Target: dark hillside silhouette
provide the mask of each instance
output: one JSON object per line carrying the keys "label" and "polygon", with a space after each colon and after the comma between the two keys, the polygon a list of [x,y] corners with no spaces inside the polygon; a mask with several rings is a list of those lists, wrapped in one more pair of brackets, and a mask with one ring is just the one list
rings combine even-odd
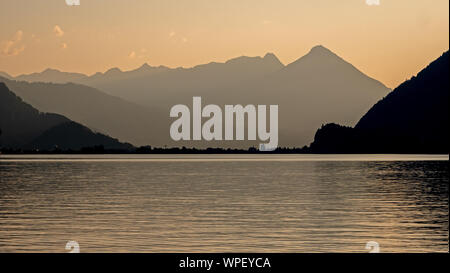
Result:
{"label": "dark hillside silhouette", "polygon": [[83,147],[94,146],[102,146],[106,149],[115,149],[128,150],[134,148],[129,144],[120,143],[120,142],[105,135],[93,132],[85,126],[72,121],[61,115],[49,113],[42,113],[37,110],[10,91],[4,83],[0,82],[0,127],[2,131],[0,138],[0,147],[5,148],[20,148],[46,150],[56,148],[77,150]]}
{"label": "dark hillside silhouette", "polygon": [[449,121],[449,51],[433,62],[416,76],[405,82],[373,106],[361,119],[354,128],[345,127],[334,124],[325,125],[317,131],[314,141],[311,145],[313,152],[325,152],[329,153],[338,152],[390,153],[448,153]]}
{"label": "dark hillside silhouette", "polygon": [[41,135],[35,139],[29,144],[24,147],[26,149],[30,149],[51,150],[56,148],[62,150],[80,150],[86,147],[102,147],[107,150],[130,150],[134,148],[131,145],[118,142],[117,140],[102,134],[93,132],[88,128],[82,125],[72,121],[66,122],[53,127],[47,130]]}
{"label": "dark hillside silhouette", "polygon": [[134,145],[159,144],[155,141],[154,130],[163,130],[158,125],[154,114],[155,110],[132,103],[126,101],[122,99],[109,95],[94,88],[73,83],[59,84],[40,82],[35,82],[31,83],[23,81],[10,80],[0,77],[0,81],[6,83],[6,85],[25,101],[40,111],[45,112],[58,113],[72,120],[104,134],[113,136],[122,141],[129,142]]}
{"label": "dark hillside silhouette", "polygon": [[331,123],[322,126],[321,128],[317,130],[314,140],[310,147],[315,153],[354,153],[358,152],[361,147],[360,140],[356,131],[354,128],[340,125],[335,123]]}
{"label": "dark hillside silhouette", "polygon": [[30,105],[22,101],[22,99],[9,90],[4,83],[0,82],[0,127],[2,130],[2,134],[0,137],[0,146],[7,147],[18,147],[31,141],[36,137],[48,129],[59,124],[70,121],[70,120],[61,115],[56,114],[42,113],[37,110]]}

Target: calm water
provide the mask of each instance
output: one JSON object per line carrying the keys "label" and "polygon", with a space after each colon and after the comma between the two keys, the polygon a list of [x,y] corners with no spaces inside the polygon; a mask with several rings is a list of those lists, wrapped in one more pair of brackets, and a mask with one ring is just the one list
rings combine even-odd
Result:
{"label": "calm water", "polygon": [[449,169],[448,156],[348,155],[331,156],[311,155],[200,155],[168,156],[162,155],[66,156],[14,156],[0,155],[0,252],[65,252],[66,241],[73,240],[78,242],[82,252],[328,252],[367,252],[365,246],[368,241],[378,241],[382,252],[448,252],[449,217],[448,212]]}

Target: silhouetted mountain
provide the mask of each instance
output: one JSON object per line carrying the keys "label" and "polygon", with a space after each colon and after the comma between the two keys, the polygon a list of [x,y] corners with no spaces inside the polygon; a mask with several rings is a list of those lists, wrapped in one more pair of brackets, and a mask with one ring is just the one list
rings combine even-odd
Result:
{"label": "silhouetted mountain", "polygon": [[10,79],[14,77],[10,76],[8,73],[4,72],[1,72],[0,70],[0,77],[7,78],[5,79]]}
{"label": "silhouetted mountain", "polygon": [[381,83],[365,75],[350,64],[334,53],[322,46],[315,46],[309,53],[275,73],[264,78],[255,86],[249,90],[256,90],[257,96],[269,99],[263,100],[263,104],[279,104],[280,114],[280,142],[282,146],[302,146],[310,143],[313,139],[316,129],[322,124],[334,121],[349,126],[354,126],[361,116],[378,100],[391,91]]}
{"label": "silhouetted mountain", "polygon": [[72,121],[70,121],[55,126],[47,130],[25,147],[30,149],[51,150],[56,147],[62,150],[80,150],[86,147],[102,147],[108,150],[129,150],[133,149],[133,146],[119,142],[118,140],[102,134],[93,132],[88,128],[82,125]]}
{"label": "silhouetted mountain", "polygon": [[12,80],[8,80],[0,77],[0,81],[6,82],[4,83],[19,96],[42,112],[51,112],[61,114],[90,128],[108,135],[113,135],[122,141],[129,142],[135,145],[143,145],[151,143],[154,145],[161,145],[165,144],[155,140],[154,134],[154,130],[158,130],[158,125],[154,120],[156,116],[153,111],[147,108],[104,93],[93,88],[73,83],[63,84],[44,83],[40,82],[36,83],[21,82]]}
{"label": "silhouetted mountain", "polygon": [[[153,67],[145,63],[140,67],[134,70],[126,71],[122,71],[118,68],[112,68],[104,73],[99,72],[91,76],[80,79],[74,82],[83,84],[94,87],[102,87],[102,89],[107,90],[112,86],[114,86],[114,83],[119,81],[126,80],[130,80],[134,78],[144,77],[149,76],[153,74],[162,73],[171,70],[170,68],[163,66]],[[110,94],[114,95],[114,92],[107,92]]]}
{"label": "silhouetted mountain", "polygon": [[[109,70],[103,74],[99,73],[87,78],[82,79],[77,82],[97,88],[112,95],[120,97],[133,102],[150,105],[157,99],[158,101],[170,99],[170,95],[182,93],[188,90],[192,91],[197,90],[213,89],[219,86],[226,86],[271,73],[282,68],[283,64],[272,54],[267,54],[264,58],[258,57],[248,57],[244,56],[232,59],[224,63],[213,62],[196,66],[192,68],[177,68],[173,69],[163,66],[153,67],[146,64],[135,70],[123,72],[116,68],[113,73]],[[168,92],[169,94],[163,95]]]}
{"label": "silhouetted mountain", "polygon": [[[259,141],[195,142],[175,142],[170,139],[169,128],[174,119],[169,117],[169,110],[173,105],[180,104],[192,106],[192,96],[201,96],[203,105],[210,104],[239,104],[243,105],[252,104],[279,105],[279,145],[284,146],[294,146],[301,147],[312,142],[316,129],[322,124],[333,121],[349,126],[354,126],[361,116],[377,101],[391,91],[379,82],[363,74],[350,64],[323,46],[316,46],[306,55],[285,67],[274,54],[269,53],[262,57],[238,57],[223,63],[214,62],[189,68],[152,67],[146,64],[135,70],[123,72],[116,68],[76,81],[99,89],[105,92],[145,106],[152,110],[151,120],[129,116],[121,123],[120,118],[109,111],[104,118],[94,123],[90,118],[80,118],[98,110],[93,104],[88,111],[81,107],[72,112],[67,111],[74,105],[84,105],[91,98],[67,85],[55,87],[55,94],[50,94],[48,86],[40,88],[40,92],[28,92],[21,94],[20,88],[15,88],[19,94],[38,108],[63,114],[76,121],[139,145],[150,144],[154,146],[222,147],[246,148],[259,145]],[[66,91],[70,87],[74,96],[64,102],[54,100],[60,92],[65,100]],[[147,128],[151,133],[137,133],[134,128]],[[125,116],[131,110],[123,109],[115,111]],[[136,126],[123,125],[127,120],[136,122]],[[107,116],[111,120],[104,121]],[[80,111],[84,116],[77,115]]]}
{"label": "silhouetted mountain", "polygon": [[119,149],[124,150],[134,148],[130,145],[121,143],[116,140],[102,134],[94,133],[89,129],[77,123],[71,121],[62,115],[40,112],[25,102],[8,89],[4,83],[0,82],[0,126],[2,133],[0,136],[0,147],[7,148],[21,148],[38,149],[42,150],[56,148],[77,150],[83,147],[92,146],[102,146],[106,149]]}
{"label": "silhouetted mountain", "polygon": [[359,147],[359,145],[355,143],[359,140],[356,132],[354,128],[340,125],[333,123],[328,124],[324,125],[320,128],[317,131],[314,138],[314,142],[310,145],[310,149],[316,153],[353,153],[358,151],[355,146]]}
{"label": "silhouetted mountain", "polygon": [[21,98],[17,96],[8,89],[4,83],[0,82],[0,127],[2,131],[2,135],[0,137],[0,144],[4,147],[19,147],[24,144],[28,143],[48,129],[62,123],[71,121],[70,120],[60,115],[56,114],[42,113],[35,109],[30,105],[23,102]]}
{"label": "silhouetted mountain", "polygon": [[54,69],[47,69],[39,73],[36,73],[20,75],[13,79],[20,81],[35,82],[46,82],[59,83],[76,82],[79,80],[87,76],[86,75],[79,73],[62,72],[58,70]]}
{"label": "silhouetted mountain", "polygon": [[279,105],[279,137],[281,146],[303,146],[313,140],[315,130],[322,124],[334,121],[353,127],[361,116],[378,100],[391,91],[379,82],[364,75],[353,66],[322,46],[314,47],[306,56],[285,67],[273,54],[267,54],[263,57],[239,57],[223,63],[211,63],[187,69],[181,68],[123,80],[85,83],[125,99],[149,106],[153,109],[159,108],[163,111],[157,114],[159,123],[165,126],[160,133],[161,139],[165,139],[168,146],[209,147],[231,147],[244,148],[258,145],[259,141],[195,142],[174,142],[168,137],[169,127],[173,120],[167,115],[172,105],[181,104],[192,106],[192,96],[201,96],[203,105],[211,103],[220,105],[229,104],[254,104]]}
{"label": "silhouetted mountain", "polygon": [[314,143],[310,146],[314,152],[359,152],[382,153],[448,153],[449,119],[449,51],[448,51],[411,79],[403,83],[384,98],[377,103],[363,116],[354,129],[334,124],[328,124],[317,131]]}

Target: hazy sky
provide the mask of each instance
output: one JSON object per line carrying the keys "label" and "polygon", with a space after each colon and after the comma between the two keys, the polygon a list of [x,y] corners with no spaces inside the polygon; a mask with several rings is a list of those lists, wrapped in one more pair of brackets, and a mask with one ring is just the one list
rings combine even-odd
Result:
{"label": "hazy sky", "polygon": [[188,67],[212,61],[222,61],[242,55],[253,56],[262,56],[267,52],[274,52],[285,65],[306,54],[313,45],[322,44],[356,66],[365,73],[381,81],[390,87],[394,87],[420,70],[427,64],[449,48],[449,0],[380,0],[380,5],[368,5],[366,1],[377,2],[377,0],[128,0],[81,0],[81,6],[68,7],[64,0],[0,0],[0,70],[14,75],[39,71],[49,67],[63,70],[90,74],[116,67],[126,70],[135,68],[147,62],[151,65],[183,66]]}

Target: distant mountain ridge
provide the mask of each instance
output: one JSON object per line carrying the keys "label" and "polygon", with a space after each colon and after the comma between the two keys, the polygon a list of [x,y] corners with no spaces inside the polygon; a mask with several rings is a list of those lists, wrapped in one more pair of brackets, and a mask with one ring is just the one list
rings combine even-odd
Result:
{"label": "distant mountain ridge", "polygon": [[113,70],[109,70],[103,74],[98,73],[90,77],[84,78],[76,82],[94,87],[107,93],[112,95],[117,96],[129,101],[146,105],[151,105],[155,95],[159,97],[160,93],[168,91],[170,96],[176,95],[180,92],[187,90],[198,90],[213,89],[217,87],[229,86],[264,76],[282,69],[285,66],[272,54],[267,54],[263,57],[251,57],[243,56],[231,59],[222,63],[216,62],[212,62],[195,66],[191,68],[170,68],[163,66],[154,67],[146,64],[137,69],[123,72],[116,68]]}
{"label": "distant mountain ridge", "polygon": [[158,125],[154,121],[156,111],[124,100],[104,93],[94,88],[73,83],[61,84],[34,82],[32,83],[20,81],[10,80],[0,77],[0,82],[4,82],[8,87],[24,100],[40,111],[57,113],[65,116],[74,121],[82,124],[96,131],[117,137],[120,141],[129,142],[135,145],[145,145],[155,141],[152,135],[153,131],[158,129]]}
{"label": "distant mountain ridge", "polygon": [[0,70],[0,77],[7,78],[5,79],[10,79],[13,77],[11,76],[7,73],[5,72],[1,72]]}
{"label": "distant mountain ridge", "polygon": [[72,121],[61,115],[49,113],[40,112],[28,104],[22,101],[22,99],[9,90],[7,86],[2,82],[0,82],[0,147],[3,148],[39,150],[52,150],[56,148],[64,150],[79,150],[84,147],[101,146],[106,149],[123,150],[129,150],[134,147],[125,143],[121,143],[115,139],[102,134],[92,132],[89,128]]}
{"label": "distant mountain ridge", "polygon": [[13,78],[18,81],[37,82],[45,82],[60,83],[77,82],[87,76],[81,73],[62,72],[58,70],[49,68],[41,72],[29,74],[23,74]]}
{"label": "distant mountain ridge", "polygon": [[178,67],[176,68],[170,68],[166,66],[150,66],[147,62],[138,68],[127,71],[123,71],[118,67],[111,68],[104,72],[98,72],[89,76],[82,73],[64,72],[56,69],[48,68],[41,72],[37,72],[29,74],[23,74],[13,77],[5,72],[0,72],[0,76],[10,79],[14,79],[19,81],[53,83],[79,83],[97,87],[101,86],[105,80],[106,82],[113,81],[136,78],[164,72],[179,71],[200,70],[211,67],[219,68],[221,66],[229,66],[245,64],[249,62],[264,67],[264,61],[268,66],[271,62],[278,69],[285,67],[273,53],[267,53],[263,58],[259,57],[250,57],[244,56],[233,58],[223,63],[213,62],[197,65],[191,68]]}
{"label": "distant mountain ridge", "polygon": [[449,78],[449,52],[447,51],[415,76],[402,84],[372,107],[360,120],[354,128],[342,126],[335,124],[327,124],[317,131],[314,141],[311,145],[312,151],[322,153],[437,153],[449,153],[448,143],[449,131],[449,93],[450,89]]}
{"label": "distant mountain ridge", "polygon": [[[336,54],[321,45],[311,49],[307,54],[291,64],[283,65],[274,54],[269,53],[262,57],[238,57],[222,63],[213,62],[189,68],[168,68],[163,66],[155,67],[145,64],[139,68],[131,71],[122,71],[116,68],[89,76],[73,79],[78,84],[87,85],[107,94],[119,97],[127,101],[144,106],[151,112],[149,121],[139,118],[129,119],[140,123],[142,128],[146,123],[151,129],[151,133],[139,134],[140,138],[137,142],[135,130],[129,130],[129,134],[125,135],[116,130],[106,129],[102,122],[91,122],[90,118],[83,120],[75,119],[91,127],[109,133],[122,139],[140,145],[147,144],[155,146],[220,147],[228,147],[245,148],[258,145],[259,141],[195,142],[173,142],[168,134],[170,125],[174,121],[169,116],[169,111],[172,106],[178,104],[192,105],[192,96],[201,96],[204,104],[252,104],[279,105],[279,145],[300,147],[311,143],[316,129],[322,124],[335,121],[348,126],[354,126],[359,119],[373,104],[391,91],[381,83],[365,75]],[[61,108],[46,100],[47,96],[40,97],[38,93],[49,93],[44,91],[34,92],[29,90],[24,98],[39,108],[50,109],[54,112],[63,113],[73,119],[75,116],[63,111],[72,104],[70,101],[59,100],[58,105],[68,105]],[[77,94],[78,85],[71,93]],[[65,86],[60,86],[59,90],[64,90]],[[80,96],[79,106],[83,104]],[[112,118],[110,128],[114,127]]]}

